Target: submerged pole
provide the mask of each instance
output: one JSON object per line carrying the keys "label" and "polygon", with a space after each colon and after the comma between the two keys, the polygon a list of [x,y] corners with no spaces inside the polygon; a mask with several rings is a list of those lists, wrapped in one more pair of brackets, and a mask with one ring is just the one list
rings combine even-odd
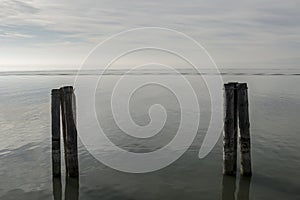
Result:
{"label": "submerged pole", "polygon": [[237,154],[237,112],[236,91],[236,87],[237,83],[229,83],[224,85],[225,89],[224,97],[225,97],[224,113],[225,113],[224,125],[223,142],[223,174],[225,175],[229,175],[233,176],[236,174]]}
{"label": "submerged pole", "polygon": [[62,88],[61,89],[63,101],[63,102],[62,106],[64,111],[64,115],[63,117],[65,121],[66,137],[66,164],[68,175],[68,176],[73,177],[78,177],[79,173],[78,166],[78,159],[77,138],[77,131],[76,127],[75,118],[74,120],[75,114],[73,109],[73,105],[75,101],[73,101],[74,95],[74,91],[72,86],[67,86]]}
{"label": "submerged pole", "polygon": [[57,89],[53,89],[51,93],[51,106],[52,132],[52,173],[54,177],[60,177],[61,175],[61,159],[60,140],[60,91]]}
{"label": "submerged pole", "polygon": [[249,111],[247,87],[247,83],[241,83],[237,85],[238,91],[238,101],[239,119],[240,135],[239,139],[240,145],[240,152],[241,164],[240,168],[242,177],[243,176],[247,176],[248,177],[252,176],[251,161],[251,149],[250,132]]}

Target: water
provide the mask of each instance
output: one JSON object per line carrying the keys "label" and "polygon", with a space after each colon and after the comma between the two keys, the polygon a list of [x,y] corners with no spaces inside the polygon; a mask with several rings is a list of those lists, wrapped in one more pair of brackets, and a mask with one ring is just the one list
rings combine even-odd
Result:
{"label": "water", "polygon": [[[74,84],[74,73],[66,72],[36,72],[30,74],[26,72],[1,74],[0,81],[0,199],[53,199],[62,197],[68,199],[194,199],[231,199],[235,196],[239,199],[300,199],[300,171],[300,145],[299,124],[300,110],[300,73],[296,70],[232,70],[222,71],[224,81],[234,81],[247,82],[249,87],[250,110],[252,143],[253,176],[251,180],[245,179],[222,178],[222,142],[221,137],[210,154],[202,160],[197,157],[207,127],[209,116],[209,101],[206,88],[199,75],[188,72],[182,72],[189,80],[197,93],[201,110],[201,116],[200,125],[197,136],[189,150],[179,159],[169,166],[161,170],[146,174],[128,174],[114,170],[100,163],[90,155],[80,141],[79,145],[80,181],[72,180],[52,180],[51,169],[50,108],[50,90],[60,86]],[[155,150],[166,144],[172,138],[180,120],[177,102],[172,95],[165,90],[155,86],[147,88],[136,94],[131,105],[132,117],[139,125],[145,125],[150,121],[146,111],[152,103],[161,103],[168,111],[168,119],[162,132],[148,141],[133,140],[124,135],[114,122],[109,109],[109,96],[111,87],[119,77],[119,72],[109,72],[104,79],[104,87],[98,90],[96,96],[96,105],[99,118],[112,141],[123,148],[135,152],[146,152]],[[153,71],[142,74],[146,76],[154,76],[164,78],[175,76],[174,74],[161,74]],[[134,79],[142,75],[131,74]]]}

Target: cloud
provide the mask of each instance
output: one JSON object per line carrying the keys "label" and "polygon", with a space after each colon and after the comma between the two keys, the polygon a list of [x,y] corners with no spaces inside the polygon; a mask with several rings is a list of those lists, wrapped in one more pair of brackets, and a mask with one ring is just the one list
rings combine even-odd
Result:
{"label": "cloud", "polygon": [[[300,38],[300,2],[292,0],[246,0],[242,1],[236,0],[209,0],[192,0],[185,2],[178,0],[154,0],[150,1],[130,0],[115,1],[111,0],[87,0],[83,1],[65,0],[26,0],[22,1],[12,0],[0,0],[1,7],[0,20],[0,35],[1,45],[7,48],[19,46],[30,48],[56,46],[63,48],[67,45],[71,48],[84,48],[91,47],[113,34],[132,28],[146,26],[157,26],[171,28],[186,33],[206,45],[219,59],[219,63],[248,62],[246,54],[250,52],[260,52],[255,59],[263,63],[263,57],[268,58],[264,62],[269,62],[274,57],[286,60],[291,57],[297,57],[296,52],[300,50],[299,44]],[[275,51],[279,47],[285,50],[282,52]]]}
{"label": "cloud", "polygon": [[5,32],[7,33],[0,33],[0,38],[32,38],[35,36],[24,34],[22,34],[14,32],[9,33]]}
{"label": "cloud", "polygon": [[205,1],[189,1],[189,3],[183,3],[179,0],[173,1],[155,1],[147,2],[134,0],[130,1],[106,1],[89,0],[82,2],[76,2],[68,0],[54,0],[50,2],[42,0],[22,1],[4,1],[2,8],[4,14],[0,15],[0,20],[2,24],[11,25],[19,25],[21,33],[23,25],[31,27],[42,27],[41,29],[63,33],[66,33],[66,37],[95,42],[95,40],[103,39],[103,36],[108,35],[130,28],[144,26],[159,26],[173,28],[182,31],[188,31],[192,35],[200,35],[207,40],[232,39],[234,36],[236,42],[240,39],[241,42],[250,38],[261,40],[262,36],[269,35],[268,40],[282,34],[287,33],[291,34],[299,32],[300,17],[296,8],[292,1],[267,0],[262,2],[257,0],[249,1],[243,1],[229,0],[225,3],[219,0]]}
{"label": "cloud", "polygon": [[29,14],[36,13],[40,10],[29,3],[25,1],[9,0],[2,0],[0,1],[1,5],[1,10],[0,17],[1,19],[5,19],[25,14]]}

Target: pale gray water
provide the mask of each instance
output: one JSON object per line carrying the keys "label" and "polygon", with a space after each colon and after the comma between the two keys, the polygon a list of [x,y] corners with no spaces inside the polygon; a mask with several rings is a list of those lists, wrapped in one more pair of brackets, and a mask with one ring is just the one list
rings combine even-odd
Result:
{"label": "pale gray water", "polygon": [[[249,87],[252,142],[253,176],[250,182],[246,180],[236,184],[239,189],[234,193],[233,187],[235,181],[229,178],[223,180],[222,171],[222,143],[221,138],[211,153],[205,159],[199,160],[198,155],[209,117],[209,100],[206,89],[198,75],[187,74],[200,100],[201,118],[198,135],[190,149],[181,158],[171,165],[161,170],[147,174],[127,174],[113,170],[101,164],[90,155],[81,143],[79,149],[80,175],[78,191],[75,182],[68,183],[66,193],[64,188],[65,182],[62,178],[62,197],[67,193],[67,199],[76,199],[77,194],[79,199],[223,199],[230,199],[235,195],[240,199],[300,199],[300,145],[300,120],[300,78],[297,71],[274,72],[266,70],[266,72],[254,71],[245,71],[239,75],[223,75],[224,81],[236,81],[247,82]],[[51,170],[50,103],[50,90],[60,86],[73,84],[74,76],[70,75],[37,75],[21,74],[17,76],[10,74],[10,76],[2,75],[0,81],[0,199],[53,199],[53,194],[58,195],[60,192],[57,181],[53,190]],[[131,114],[138,124],[148,124],[147,107],[154,103],[160,103],[167,108],[169,118],[163,131],[164,135],[156,136],[149,141],[132,141],[121,133],[112,120],[108,105],[111,84],[118,79],[117,75],[111,74],[105,78],[105,87],[98,91],[96,96],[101,120],[112,141],[126,149],[137,152],[152,151],[160,147],[170,140],[178,125],[178,104],[170,94],[161,88],[154,87],[146,88],[135,96]],[[164,75],[152,74],[154,76],[168,77]]]}

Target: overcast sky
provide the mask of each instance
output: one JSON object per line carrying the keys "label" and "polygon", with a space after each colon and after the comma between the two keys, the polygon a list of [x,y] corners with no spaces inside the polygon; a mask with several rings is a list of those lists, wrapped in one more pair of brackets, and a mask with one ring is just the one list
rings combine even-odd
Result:
{"label": "overcast sky", "polygon": [[77,68],[93,47],[113,34],[133,28],[155,26],[173,29],[184,33],[192,37],[204,46],[215,60],[219,67],[228,67],[232,68],[241,67],[263,68],[270,67],[298,67],[300,62],[300,0],[191,0],[187,1],[177,0],[121,0],[117,1],[109,0],[86,0],[82,1],[72,0],[25,0],[21,1],[13,0],[0,0],[0,70],[21,69],[46,69],[72,67]]}

